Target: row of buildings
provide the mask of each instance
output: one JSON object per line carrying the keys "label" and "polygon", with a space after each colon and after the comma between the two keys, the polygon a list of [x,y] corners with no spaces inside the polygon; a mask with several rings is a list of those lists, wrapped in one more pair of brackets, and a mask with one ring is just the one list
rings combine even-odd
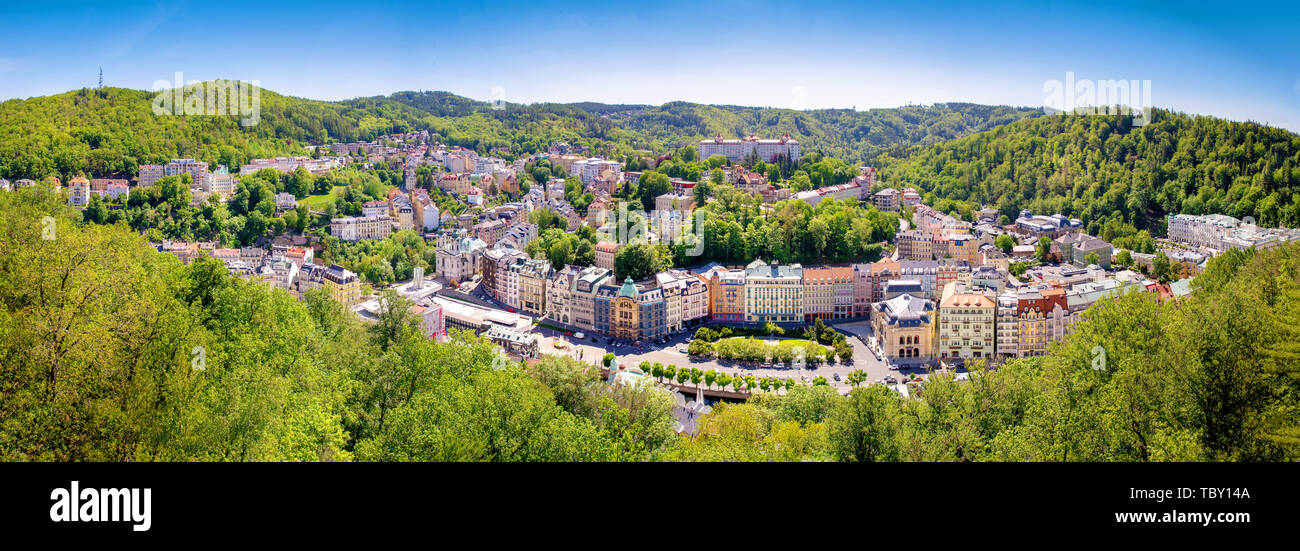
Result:
{"label": "row of buildings", "polygon": [[98,196],[106,200],[112,200],[129,194],[129,182],[124,179],[111,179],[103,178],[87,179],[83,177],[74,177],[68,181],[69,195],[68,204],[79,209],[85,209],[89,204],[91,196]]}
{"label": "row of buildings", "polygon": [[1167,226],[1169,239],[1174,242],[1199,248],[1211,254],[1217,254],[1230,250],[1254,247],[1262,249],[1270,248],[1282,242],[1291,241],[1300,239],[1300,229],[1276,228],[1261,228],[1252,222],[1221,214],[1201,215],[1178,214],[1169,216]]}
{"label": "row of buildings", "polygon": [[240,167],[239,175],[249,175],[263,169],[273,169],[285,173],[295,172],[298,168],[302,168],[313,174],[323,174],[329,171],[346,165],[347,159],[343,157],[328,157],[314,158],[301,156],[282,157],[255,159]]}
{"label": "row of buildings", "polygon": [[896,235],[898,258],[908,260],[927,260],[949,258],[967,262],[972,265],[978,265],[980,261],[979,241],[964,229],[945,228],[933,230],[923,230],[917,229],[899,231]]}
{"label": "row of buildings", "polygon": [[[918,298],[933,301],[948,282],[971,277],[970,265],[953,261],[882,261],[870,264],[810,267],[755,261],[745,267],[729,268],[713,264],[693,271],[669,270],[644,281],[618,281],[609,259],[612,243],[598,243],[595,267],[566,266],[556,271],[546,259],[533,259],[521,250],[508,247],[488,247],[478,238],[444,236],[438,247],[438,273],[455,282],[479,275],[483,290],[506,307],[584,330],[642,338],[654,338],[703,322],[795,325],[820,319],[837,320],[869,316],[872,304],[885,298],[887,282],[907,277],[916,284]],[[634,299],[639,306],[634,315],[625,300],[622,311],[609,311],[621,295]]]}
{"label": "row of buildings", "polygon": [[335,217],[330,220],[330,233],[342,241],[352,242],[364,239],[383,239],[394,232],[404,230],[413,230],[424,232],[436,231],[443,222],[438,206],[430,197],[427,190],[417,188],[405,193],[395,188],[389,190],[388,198],[381,200],[368,201],[363,204],[361,216],[353,216]]}
{"label": "row of buildings", "polygon": [[1191,292],[1185,280],[1175,285],[1172,292],[1132,272],[1122,272],[1113,277],[1100,269],[1070,281],[1055,281],[1002,287],[991,285],[976,274],[947,284],[936,300],[925,299],[918,283],[902,280],[887,283],[883,300],[873,305],[872,324],[881,349],[887,357],[900,361],[926,362],[931,361],[962,362],[972,359],[999,359],[1045,355],[1051,342],[1062,340],[1087,309],[1098,301],[1130,292],[1162,292],[1161,297],[1177,297]]}

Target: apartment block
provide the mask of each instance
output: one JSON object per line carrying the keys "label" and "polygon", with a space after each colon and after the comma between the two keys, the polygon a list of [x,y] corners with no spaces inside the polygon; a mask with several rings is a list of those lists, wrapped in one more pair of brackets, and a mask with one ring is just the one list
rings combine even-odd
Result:
{"label": "apartment block", "polygon": [[794,323],[803,321],[803,269],[800,264],[782,265],[775,262],[765,263],[761,259],[750,262],[745,271],[745,321],[752,323]]}
{"label": "apartment block", "polygon": [[331,234],[342,241],[354,242],[363,239],[384,239],[392,232],[392,218],[386,215],[377,216],[345,217],[331,219]]}
{"label": "apartment block", "polygon": [[961,360],[994,357],[996,348],[996,319],[997,307],[994,301],[983,293],[973,292],[957,289],[961,284],[953,281],[946,289],[939,306],[938,317],[938,340],[935,352],[939,358],[951,360]]}

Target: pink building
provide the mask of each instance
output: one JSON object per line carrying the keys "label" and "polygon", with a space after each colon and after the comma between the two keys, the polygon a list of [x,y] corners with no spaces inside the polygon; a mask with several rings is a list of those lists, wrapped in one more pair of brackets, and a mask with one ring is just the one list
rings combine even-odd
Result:
{"label": "pink building", "polygon": [[852,317],[858,317],[870,316],[872,307],[872,264],[854,264],[852,268],[853,274],[853,284]]}
{"label": "pink building", "polygon": [[430,303],[422,305],[415,305],[410,308],[412,312],[421,318],[422,329],[429,338],[436,341],[445,340],[447,336],[445,326],[445,319],[441,306],[436,303]]}

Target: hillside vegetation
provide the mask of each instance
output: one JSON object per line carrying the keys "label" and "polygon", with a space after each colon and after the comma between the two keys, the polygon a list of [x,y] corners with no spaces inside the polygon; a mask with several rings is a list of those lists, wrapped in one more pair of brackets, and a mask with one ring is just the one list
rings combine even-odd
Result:
{"label": "hillside vegetation", "polygon": [[508,148],[512,157],[545,150],[552,141],[565,140],[608,153],[641,149],[665,154],[719,132],[730,137],[755,133],[772,138],[788,132],[805,143],[805,151],[862,161],[891,147],[928,143],[983,130],[1020,118],[1040,114],[1037,110],[957,104],[866,111],[834,110],[801,111],[703,105],[678,102],[657,106],[605,106],[601,104],[506,104],[501,107],[442,92],[400,92],[392,95],[331,102],[285,96],[263,88],[260,94],[260,122],[243,128],[235,116],[156,116],[150,108],[155,92],[106,87],[100,90],[82,89],[56,95],[0,102],[0,177],[39,179],[48,176],[135,176],[140,164],[158,163],[173,158],[188,157],[236,168],[252,158],[305,153],[304,145],[372,140],[389,133],[428,130],[442,142],[486,152],[498,147]]}
{"label": "hillside vegetation", "polygon": [[399,92],[387,98],[455,121],[439,131],[453,142],[468,146],[480,145],[474,126],[496,129],[496,143],[526,152],[544,150],[550,140],[561,139],[589,143],[596,138],[658,153],[669,152],[719,134],[729,139],[754,134],[772,139],[787,133],[799,141],[805,153],[818,153],[855,162],[867,162],[883,152],[908,145],[929,144],[986,130],[1020,119],[1043,114],[1040,109],[955,103],[864,110],[838,109],[795,110],[791,109],[712,105],[675,101],[658,106],[642,105],[613,105],[590,102],[567,104],[505,104],[496,110],[490,103],[471,100],[443,92]]}
{"label": "hillside vegetation", "polygon": [[65,178],[82,173],[97,176],[135,176],[140,164],[158,163],[183,156],[226,165],[235,171],[250,158],[307,153],[302,145],[332,141],[354,141],[426,124],[427,114],[394,102],[359,100],[348,102],[325,102],[285,96],[263,89],[260,94],[260,123],[243,128],[235,116],[157,116],[152,111],[153,92],[114,88],[98,90],[82,89],[61,94],[0,103],[0,177],[37,179],[52,175]]}
{"label": "hillside vegetation", "polygon": [[1164,236],[1167,214],[1182,213],[1198,214],[1221,213],[1236,217],[1253,216],[1261,226],[1295,226],[1300,224],[1300,136],[1282,129],[1156,109],[1151,124],[1133,128],[1130,117],[1062,115],[1021,120],[982,133],[885,156],[880,161],[882,178],[893,186],[915,186],[928,195],[925,202],[947,212],[968,213],[982,202],[1014,220],[1021,208],[1043,214],[1059,213],[1082,219],[1089,233],[1128,248],[1153,236]]}

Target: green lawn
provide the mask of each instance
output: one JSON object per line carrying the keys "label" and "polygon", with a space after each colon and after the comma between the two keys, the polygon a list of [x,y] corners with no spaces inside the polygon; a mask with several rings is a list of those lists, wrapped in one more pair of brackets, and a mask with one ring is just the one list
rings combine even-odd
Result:
{"label": "green lawn", "polygon": [[712,349],[717,358],[750,361],[775,361],[788,362],[799,354],[799,349],[810,361],[828,358],[829,350],[816,342],[800,339],[770,339],[743,337],[729,337],[712,344]]}
{"label": "green lawn", "polygon": [[744,340],[753,340],[764,341],[765,344],[774,340],[780,345],[797,346],[812,346],[825,347],[817,342],[801,339],[775,338],[767,337],[742,337],[730,337],[723,339],[717,342]]}
{"label": "green lawn", "polygon": [[312,195],[298,201],[299,205],[304,205],[311,209],[322,210],[329,204],[333,203],[336,197],[342,195],[348,186],[335,186],[331,192],[326,194]]}

